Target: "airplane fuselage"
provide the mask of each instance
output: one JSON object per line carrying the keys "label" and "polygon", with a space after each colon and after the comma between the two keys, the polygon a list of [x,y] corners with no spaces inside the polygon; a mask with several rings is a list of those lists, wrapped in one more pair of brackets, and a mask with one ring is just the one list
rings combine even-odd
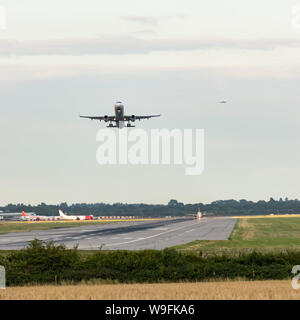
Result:
{"label": "airplane fuselage", "polygon": [[116,126],[119,128],[123,128],[125,124],[124,123],[124,105],[120,102],[116,102],[115,107]]}

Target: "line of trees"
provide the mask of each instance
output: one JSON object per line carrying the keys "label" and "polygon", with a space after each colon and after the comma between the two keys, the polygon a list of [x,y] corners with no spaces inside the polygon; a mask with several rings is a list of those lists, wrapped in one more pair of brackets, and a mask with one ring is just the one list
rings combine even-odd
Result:
{"label": "line of trees", "polygon": [[51,205],[44,203],[34,206],[21,203],[17,204],[9,204],[0,208],[4,212],[19,212],[23,210],[30,212],[34,212],[41,215],[57,215],[58,207],[70,214],[92,214],[95,216],[129,216],[152,217],[175,216],[181,216],[195,214],[199,209],[209,215],[240,215],[273,214],[291,214],[300,213],[300,201],[296,199],[290,201],[288,198],[276,200],[270,197],[269,201],[260,200],[256,202],[250,201],[244,199],[238,200],[222,200],[214,201],[208,204],[199,203],[193,204],[185,204],[174,199],[170,200],[167,205],[155,204],[138,204],[116,203],[112,204],[100,203],[89,204],[85,203],[80,203],[68,205],[66,202],[55,205]]}

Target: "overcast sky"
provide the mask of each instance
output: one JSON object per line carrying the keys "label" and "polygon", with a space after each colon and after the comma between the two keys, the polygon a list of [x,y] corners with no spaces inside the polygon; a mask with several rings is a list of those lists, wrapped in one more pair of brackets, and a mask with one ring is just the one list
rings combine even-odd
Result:
{"label": "overcast sky", "polygon": [[[293,27],[292,9],[300,2],[279,0],[246,1],[152,0],[101,1],[93,0],[37,1],[0,0],[0,7],[7,12],[6,29],[0,29],[0,140],[1,144],[0,171],[0,204],[15,203],[67,203],[88,202],[166,203],[172,198],[186,203],[209,202],[220,199],[246,199],[253,200],[285,197],[300,198],[300,150],[299,146],[300,126],[300,29]],[[138,122],[137,126],[149,130],[153,128],[197,128],[205,130],[205,170],[200,176],[185,176],[184,166],[135,166],[131,165],[101,166],[96,162],[96,152],[99,145],[95,134],[106,124],[78,118],[79,114],[103,115],[112,114],[114,102],[118,100],[124,101],[125,111],[130,114],[162,114],[161,118]],[[218,104],[223,99],[228,100],[228,104]]]}

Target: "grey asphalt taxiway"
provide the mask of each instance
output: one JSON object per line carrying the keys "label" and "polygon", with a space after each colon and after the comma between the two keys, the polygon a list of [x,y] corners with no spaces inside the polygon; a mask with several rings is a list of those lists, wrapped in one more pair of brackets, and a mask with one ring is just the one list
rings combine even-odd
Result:
{"label": "grey asphalt taxiway", "polygon": [[25,248],[28,242],[36,238],[45,241],[53,240],[57,244],[65,244],[69,249],[78,244],[78,249],[85,250],[93,250],[101,248],[104,250],[130,250],[153,249],[162,249],[190,242],[196,240],[226,240],[230,236],[237,219],[227,218],[204,218],[200,220],[181,218],[175,219],[165,219],[148,221],[132,222],[120,222],[108,224],[96,224],[77,227],[42,230],[37,230],[26,232],[17,232],[0,234],[0,250],[11,250]]}

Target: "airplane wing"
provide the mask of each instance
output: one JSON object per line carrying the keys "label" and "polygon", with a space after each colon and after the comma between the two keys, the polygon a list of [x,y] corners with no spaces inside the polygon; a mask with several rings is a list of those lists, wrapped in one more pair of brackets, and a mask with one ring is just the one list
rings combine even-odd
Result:
{"label": "airplane wing", "polygon": [[[154,117],[158,117],[162,115],[148,115],[146,116],[135,116],[135,120],[139,120],[148,119]],[[126,115],[128,116],[124,116],[124,120],[126,121],[131,120],[131,117],[133,116],[130,116]]]}
{"label": "airplane wing", "polygon": [[115,116],[79,116],[82,118],[87,118],[92,120],[107,121],[116,121],[115,118]]}

